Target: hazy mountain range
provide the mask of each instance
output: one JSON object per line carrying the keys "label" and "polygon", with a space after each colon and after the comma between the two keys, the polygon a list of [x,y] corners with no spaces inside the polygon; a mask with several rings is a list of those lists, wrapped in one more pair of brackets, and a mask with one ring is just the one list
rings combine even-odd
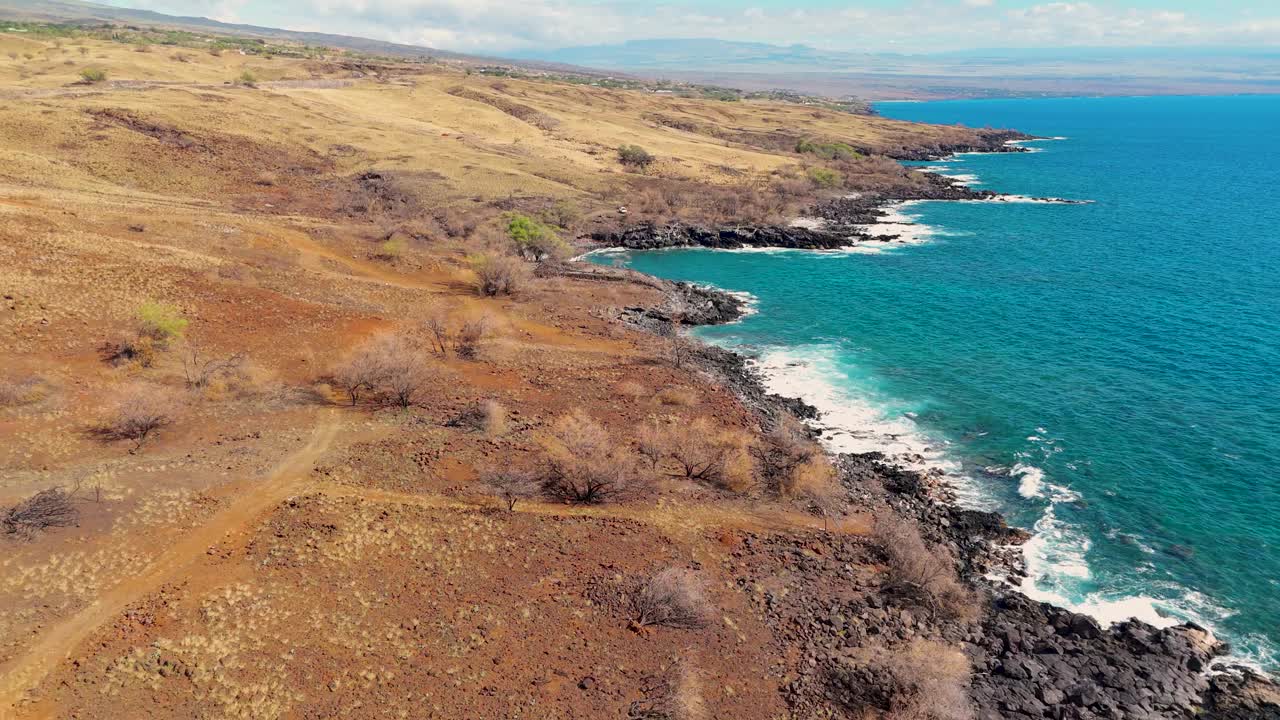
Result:
{"label": "hazy mountain range", "polygon": [[0,18],[120,22],[196,29],[338,47],[391,56],[427,56],[476,62],[506,62],[540,70],[569,70],[581,73],[625,74],[755,90],[785,89],[831,96],[856,96],[869,99],[1073,95],[1280,93],[1280,48],[1112,48],[990,49],[928,54],[866,53],[820,49],[800,44],[786,46],[712,39],[645,39],[622,43],[507,53],[505,58],[472,55],[360,37],[224,23],[201,17],[177,17],[146,10],[120,8],[73,0],[0,0]]}
{"label": "hazy mountain range", "polygon": [[787,46],[708,39],[656,39],[518,53],[518,57],[755,89],[782,87],[826,94],[854,94],[872,98],[1010,95],[1280,92],[1280,48],[1117,48],[987,49],[919,55],[822,50],[804,45]]}

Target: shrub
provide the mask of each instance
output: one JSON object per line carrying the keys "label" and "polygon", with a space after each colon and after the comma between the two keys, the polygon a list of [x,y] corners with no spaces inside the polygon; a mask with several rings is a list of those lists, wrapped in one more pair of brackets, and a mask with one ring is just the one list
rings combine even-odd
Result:
{"label": "shrub", "polygon": [[481,344],[488,332],[488,324],[486,318],[480,318],[465,321],[455,336],[454,345],[455,354],[462,359],[473,360],[478,357]]}
{"label": "shrub", "polygon": [[50,488],[30,497],[5,511],[0,518],[0,524],[4,527],[5,533],[24,538],[30,538],[40,531],[48,528],[73,526],[78,521],[79,513],[69,494],[60,488]]}
{"label": "shrub", "polygon": [[187,343],[183,348],[182,356],[184,376],[188,387],[205,388],[211,381],[235,375],[243,366],[247,356],[243,353],[236,353],[226,356],[210,356],[205,353],[195,343]]}
{"label": "shrub", "polygon": [[962,586],[957,576],[952,559],[944,549],[928,547],[914,524],[889,511],[877,517],[874,528],[874,539],[886,555],[887,576],[882,589],[886,592],[916,603],[944,616],[957,619],[971,619],[977,613],[971,593]]}
{"label": "shrub", "polygon": [[477,291],[484,296],[511,295],[518,291],[529,277],[528,267],[519,259],[511,256],[484,253],[470,258],[472,268],[477,278]]}
{"label": "shrub", "polygon": [[421,329],[426,336],[433,352],[443,357],[447,357],[450,338],[446,313],[437,309],[431,309],[421,322]]}
{"label": "shrub", "polygon": [[697,673],[684,663],[677,663],[664,676],[646,678],[641,689],[642,699],[634,701],[628,708],[627,720],[702,720],[707,716],[700,680]]}
{"label": "shrub", "polygon": [[382,335],[367,342],[347,357],[335,370],[331,376],[333,382],[348,393],[352,406],[357,405],[361,393],[366,390],[377,392],[384,401],[406,408],[413,404],[414,400],[431,381],[433,375],[419,357],[411,343],[399,335]]}
{"label": "shrub", "polygon": [[862,157],[862,153],[848,144],[841,142],[819,142],[808,139],[802,139],[796,142],[795,152],[802,154],[812,154],[827,160],[854,159]]}
{"label": "shrub", "polygon": [[675,471],[672,475],[690,480],[737,491],[745,490],[749,486],[752,476],[751,456],[748,451],[749,439],[742,434],[716,428],[708,418],[698,418],[686,426],[669,425],[661,441],[667,457],[673,461]]}
{"label": "shrub", "polygon": [[770,495],[782,498],[806,498],[823,504],[834,491],[835,472],[821,447],[808,437],[802,426],[794,420],[784,417],[760,442],[751,448],[761,486]]}
{"label": "shrub", "polygon": [[535,473],[519,469],[503,468],[489,468],[481,471],[480,476],[481,485],[486,491],[502,500],[507,506],[508,511],[512,512],[519,501],[535,498],[542,492],[541,482]]}
{"label": "shrub", "polygon": [[153,301],[149,301],[142,304],[137,311],[138,331],[139,337],[148,338],[155,342],[159,348],[165,348],[170,341],[180,338],[187,327],[189,322],[177,307],[171,304]]}
{"label": "shrub", "polygon": [[19,380],[0,377],[0,408],[28,405],[36,402],[42,398],[44,382],[38,378],[30,377]]}
{"label": "shrub", "polygon": [[691,572],[678,568],[667,568],[655,574],[639,585],[630,598],[632,613],[632,627],[642,629],[657,626],[680,629],[700,629],[708,624],[711,613],[711,606],[704,593],[700,582]]}
{"label": "shrub", "polygon": [[891,720],[972,720],[975,714],[967,692],[971,682],[969,662],[959,650],[937,641],[918,639],[892,649],[880,644],[862,648],[836,663],[829,673],[828,683],[832,700],[855,717],[879,716]]}
{"label": "shrub", "polygon": [[160,429],[173,424],[179,412],[179,404],[171,393],[159,387],[138,385],[126,389],[98,431],[109,440],[127,439],[134,441],[136,450],[141,448],[147,438]]}
{"label": "shrub", "polygon": [[446,423],[447,427],[457,427],[477,432],[483,432],[489,435],[500,435],[506,431],[507,412],[505,407],[500,403],[494,400],[484,400],[467,406],[463,411]]}
{"label": "shrub", "polygon": [[561,239],[551,227],[537,220],[519,213],[510,215],[507,227],[507,233],[521,255],[527,259],[537,261],[552,259],[563,259],[573,252],[567,242]]}
{"label": "shrub", "polygon": [[635,381],[627,380],[619,383],[615,389],[618,394],[635,400],[648,395],[648,390],[642,385]]}
{"label": "shrub", "polygon": [[623,145],[618,150],[618,159],[626,167],[642,171],[646,170],[655,160],[654,156],[642,147],[637,145]]}
{"label": "shrub", "polygon": [[395,235],[380,244],[374,258],[393,262],[399,259],[405,252],[407,244],[403,237],[399,235]]}
{"label": "shrub", "polygon": [[658,401],[661,405],[688,407],[697,404],[700,396],[696,391],[688,388],[665,388],[654,395],[654,399]]}
{"label": "shrub", "polygon": [[102,82],[107,79],[107,74],[105,70],[94,68],[86,68],[81,70],[79,74],[83,82],[90,84],[94,84]]}
{"label": "shrub", "polygon": [[807,172],[809,179],[816,187],[823,188],[833,188],[839,186],[842,181],[841,175],[837,172],[828,168],[818,167],[812,167]]}
{"label": "shrub", "polygon": [[[82,56],[86,56],[89,54],[90,50],[87,46],[79,46],[78,51]],[[16,54],[12,53],[11,52],[11,56],[16,57]]]}
{"label": "shrub", "polygon": [[245,69],[235,80],[235,84],[247,87],[254,88],[259,81],[257,75],[250,70]]}
{"label": "shrub", "polygon": [[544,481],[544,490],[553,497],[569,502],[584,504],[595,504],[623,499],[634,487],[634,459],[626,449],[617,445],[607,431],[583,411],[577,410],[555,422],[551,437],[544,443],[548,465]]}

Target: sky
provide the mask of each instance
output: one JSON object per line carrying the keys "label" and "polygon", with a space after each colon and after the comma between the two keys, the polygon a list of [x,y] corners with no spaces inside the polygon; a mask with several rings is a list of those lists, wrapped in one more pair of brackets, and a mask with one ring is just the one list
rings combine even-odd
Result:
{"label": "sky", "polygon": [[289,29],[338,33],[472,53],[496,53],[603,44],[654,38],[710,38],[781,44],[804,44],[828,50],[921,53],[979,48],[1181,46],[1195,45],[1280,47],[1280,0],[843,0],[541,0],[97,0],[106,4]]}

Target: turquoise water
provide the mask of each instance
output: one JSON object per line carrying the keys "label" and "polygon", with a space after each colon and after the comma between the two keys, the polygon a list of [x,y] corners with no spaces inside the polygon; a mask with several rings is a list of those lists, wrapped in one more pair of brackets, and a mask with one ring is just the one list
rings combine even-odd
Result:
{"label": "turquoise water", "polygon": [[1280,97],[1063,99],[884,104],[881,113],[904,119],[1017,129],[1065,139],[1033,143],[1037,153],[963,156],[932,165],[1006,193],[1091,199],[1090,205],[921,202],[898,211],[920,224],[925,242],[874,252],[724,252],[685,250],[621,254],[629,266],[661,276],[702,282],[753,295],[757,312],[736,325],[701,330],[704,337],[757,355],[775,390],[805,395],[825,410],[833,446],[850,450],[886,449],[950,471],[967,502],[1000,509],[1037,536],[1027,549],[1029,594],[1114,620],[1134,615],[1163,625],[1184,617],[1208,625],[1236,646],[1236,654],[1274,670],[1280,663],[1280,479],[1273,466],[1280,453],[1280,151],[1273,140],[1280,123]]}

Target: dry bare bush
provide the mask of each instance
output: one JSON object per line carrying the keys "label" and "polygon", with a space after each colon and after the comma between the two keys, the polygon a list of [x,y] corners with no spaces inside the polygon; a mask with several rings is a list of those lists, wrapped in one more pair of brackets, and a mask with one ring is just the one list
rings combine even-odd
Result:
{"label": "dry bare bush", "polygon": [[476,276],[476,290],[480,295],[490,297],[504,295],[511,295],[519,291],[527,282],[531,273],[525,262],[513,256],[490,253],[482,253],[470,258],[470,264]]}
{"label": "dry bare bush", "polygon": [[486,318],[476,318],[463,323],[456,334],[454,341],[454,351],[458,357],[469,360],[478,358],[481,345],[488,332],[488,323]]}
{"label": "dry bare bush", "polygon": [[357,405],[362,392],[370,391],[386,402],[405,408],[409,407],[433,379],[433,374],[419,355],[413,343],[402,335],[388,334],[373,338],[355,350],[331,372],[331,381],[345,391],[350,398],[352,406]]}
{"label": "dry bare bush", "polygon": [[798,422],[790,418],[782,418],[762,440],[751,448],[761,485],[765,491],[774,497],[809,500],[817,510],[831,509],[838,489],[835,480],[835,471],[825,453]]}
{"label": "dry bare bush", "polygon": [[182,358],[184,377],[188,386],[194,388],[204,388],[215,380],[232,376],[242,369],[247,358],[246,353],[234,353],[224,356],[209,356],[197,343],[187,342],[182,348]]}
{"label": "dry bare bush", "polygon": [[0,408],[29,405],[39,401],[45,393],[45,382],[38,377],[27,377],[22,379],[0,378]]}
{"label": "dry bare bush", "polygon": [[659,440],[666,457],[670,459],[674,468],[672,475],[726,489],[742,491],[749,487],[753,476],[751,457],[749,453],[750,439],[743,434],[716,427],[708,418],[697,418],[691,424],[668,424]]}
{"label": "dry bare bush", "polygon": [[6,510],[0,520],[6,534],[28,539],[46,528],[73,526],[79,521],[79,511],[75,506],[69,493],[59,488],[52,488],[42,491]]}
{"label": "dry bare bush", "polygon": [[662,405],[684,407],[690,407],[696,405],[701,396],[695,391],[688,388],[664,388],[654,395],[654,399]]}
{"label": "dry bare bush", "polygon": [[456,416],[444,424],[448,427],[457,427],[494,436],[503,434],[506,430],[507,416],[506,408],[496,400],[484,400],[469,405]]}
{"label": "dry bare bush", "polygon": [[632,628],[641,629],[657,626],[680,629],[700,629],[708,624],[713,609],[699,580],[691,571],[673,567],[659,571],[638,585],[631,595]]}
{"label": "dry bare bush", "polygon": [[648,391],[644,386],[637,382],[629,380],[619,382],[615,389],[619,395],[635,400],[648,395]]}
{"label": "dry bare bush", "polygon": [[442,358],[447,357],[450,338],[448,323],[448,318],[444,311],[437,308],[431,308],[421,321],[421,328],[432,350]]}
{"label": "dry bare bush", "polygon": [[132,440],[135,444],[135,450],[140,449],[147,439],[157,431],[175,422],[180,412],[180,404],[172,392],[164,388],[147,385],[133,385],[123,390],[114,406],[98,429],[99,433],[108,440]]}
{"label": "dry bare bush", "polygon": [[837,663],[829,674],[828,683],[832,700],[855,717],[879,716],[888,720],[973,720],[975,713],[967,692],[972,679],[970,665],[962,652],[941,642],[918,639],[895,647],[877,645],[861,648]]}
{"label": "dry bare bush", "polygon": [[508,511],[513,512],[518,501],[536,498],[542,493],[542,482],[536,473],[521,469],[505,468],[488,468],[481,471],[480,476],[481,487],[487,492],[501,499],[507,506]]}
{"label": "dry bare bush", "polygon": [[357,404],[363,391],[373,389],[380,379],[382,370],[380,360],[372,347],[367,345],[357,349],[343,360],[331,373],[332,382],[348,394],[352,407]]}
{"label": "dry bare bush", "polygon": [[544,443],[547,460],[547,469],[544,479],[544,489],[550,496],[568,502],[583,504],[595,504],[620,500],[635,490],[635,459],[626,448],[617,444],[605,428],[580,409],[557,420],[550,437]]}
{"label": "dry bare bush", "polygon": [[664,675],[646,678],[641,689],[642,699],[632,702],[628,709],[628,720],[703,720],[707,715],[702,689],[702,684],[697,671],[684,662],[676,662]]}
{"label": "dry bare bush", "polygon": [[666,339],[668,356],[673,366],[679,369],[689,362],[695,348],[695,342],[682,331],[682,320],[678,316],[661,326],[659,330],[660,336]]}
{"label": "dry bare bush", "polygon": [[902,518],[890,511],[886,511],[876,518],[873,534],[876,542],[885,552],[887,573],[883,591],[906,599],[947,617],[969,621],[976,616],[977,610],[973,596],[959,581],[952,559],[944,549],[928,547],[914,523]]}

